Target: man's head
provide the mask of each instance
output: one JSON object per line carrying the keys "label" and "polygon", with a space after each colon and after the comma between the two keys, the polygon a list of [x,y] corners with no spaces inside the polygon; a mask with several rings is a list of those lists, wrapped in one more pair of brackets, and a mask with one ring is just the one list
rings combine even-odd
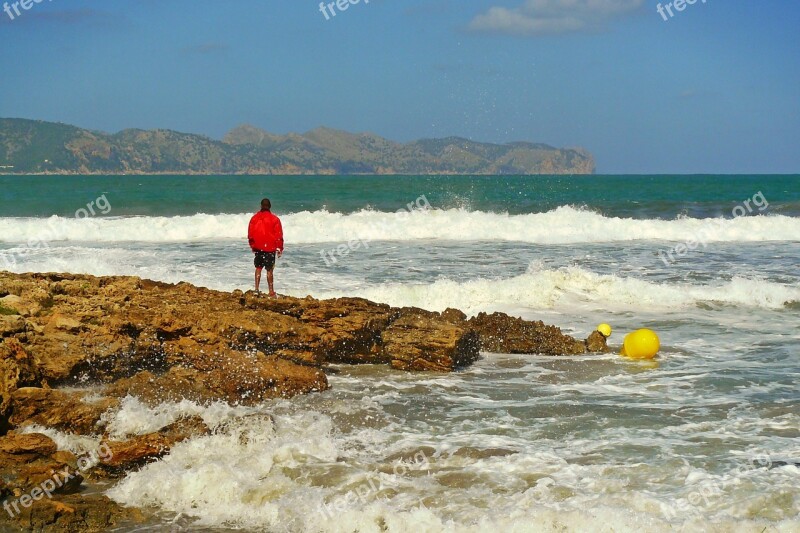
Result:
{"label": "man's head", "polygon": [[271,208],[271,203],[269,199],[265,198],[261,200],[261,209],[264,211],[269,211]]}

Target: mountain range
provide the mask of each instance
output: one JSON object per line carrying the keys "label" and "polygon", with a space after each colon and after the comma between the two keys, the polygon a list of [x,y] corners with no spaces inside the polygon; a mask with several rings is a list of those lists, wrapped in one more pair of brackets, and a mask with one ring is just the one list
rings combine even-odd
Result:
{"label": "mountain range", "polygon": [[0,174],[254,174],[298,175],[303,174],[414,174],[509,174],[522,175],[545,174],[592,174],[596,170],[593,156],[581,148],[558,149],[548,145],[523,142],[500,144],[483,143],[457,137],[419,140],[407,143],[394,142],[370,133],[353,133],[321,127],[302,134],[277,135],[249,125],[242,125],[227,133],[221,141],[204,136],[160,129],[154,130],[127,129],[113,134],[84,129],[66,124],[22,119],[0,118]]}

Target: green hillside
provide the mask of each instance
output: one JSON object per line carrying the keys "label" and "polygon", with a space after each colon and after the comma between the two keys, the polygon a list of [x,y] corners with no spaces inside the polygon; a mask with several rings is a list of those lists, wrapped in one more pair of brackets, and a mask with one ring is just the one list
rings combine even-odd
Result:
{"label": "green hillside", "polygon": [[580,149],[558,149],[544,144],[512,143],[502,145],[476,142],[464,138],[427,139],[401,144],[370,133],[357,134],[326,128],[318,128],[304,134],[276,135],[248,125],[235,128],[221,142],[204,136],[165,130],[126,130],[113,134],[90,131],[64,124],[20,119],[0,119],[0,173],[15,174],[40,173],[95,173],[116,174],[141,173],[258,174],[591,174],[595,168],[592,155]]}

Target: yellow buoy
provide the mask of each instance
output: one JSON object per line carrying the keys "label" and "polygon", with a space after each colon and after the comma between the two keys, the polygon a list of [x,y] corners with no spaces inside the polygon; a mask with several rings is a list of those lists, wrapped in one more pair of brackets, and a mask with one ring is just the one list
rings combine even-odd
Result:
{"label": "yellow buoy", "polygon": [[622,349],[620,355],[635,359],[653,359],[658,353],[660,349],[660,341],[658,336],[654,331],[645,328],[632,332],[625,336]]}
{"label": "yellow buoy", "polygon": [[612,328],[609,324],[603,323],[598,326],[597,329],[603,336],[607,338],[611,336],[612,332]]}

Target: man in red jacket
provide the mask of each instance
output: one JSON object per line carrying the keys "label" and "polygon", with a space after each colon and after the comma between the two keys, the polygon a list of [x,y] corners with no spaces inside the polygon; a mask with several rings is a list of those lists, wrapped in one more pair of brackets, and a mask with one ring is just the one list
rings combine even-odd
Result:
{"label": "man in red jacket", "polygon": [[281,220],[271,212],[271,201],[265,198],[261,202],[261,211],[255,214],[251,219],[248,230],[248,238],[250,246],[255,255],[255,291],[259,293],[262,269],[266,268],[270,297],[275,297],[273,272],[276,260],[276,255],[281,258],[284,248],[284,242]]}

